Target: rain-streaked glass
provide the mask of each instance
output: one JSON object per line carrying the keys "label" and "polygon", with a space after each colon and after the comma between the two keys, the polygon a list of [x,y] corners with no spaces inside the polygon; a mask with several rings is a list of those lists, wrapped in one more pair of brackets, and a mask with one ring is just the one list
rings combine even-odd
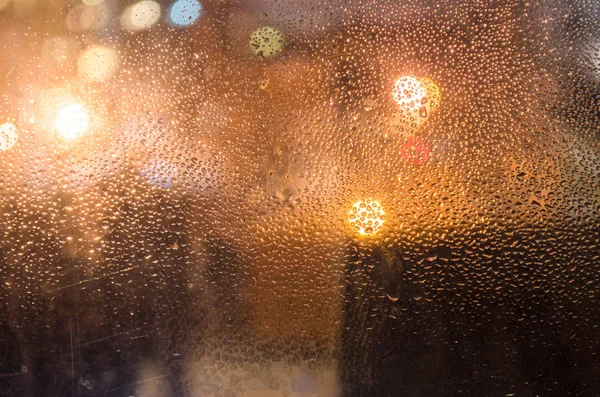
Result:
{"label": "rain-streaked glass", "polygon": [[592,397],[600,395],[600,17],[600,2],[589,0],[330,0],[0,0],[0,396],[221,397],[429,397],[441,396]]}

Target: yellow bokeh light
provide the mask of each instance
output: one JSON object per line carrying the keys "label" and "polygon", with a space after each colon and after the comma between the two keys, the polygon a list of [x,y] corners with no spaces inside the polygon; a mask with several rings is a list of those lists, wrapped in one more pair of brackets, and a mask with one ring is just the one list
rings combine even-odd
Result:
{"label": "yellow bokeh light", "polygon": [[56,114],[55,125],[57,132],[66,140],[72,140],[80,136],[87,130],[89,123],[89,115],[85,108],[80,103],[70,103],[61,107]]}
{"label": "yellow bokeh light", "polygon": [[283,33],[277,29],[272,27],[265,26],[257,29],[250,35],[250,47],[254,54],[266,58],[272,57],[278,54],[282,51],[285,44],[285,37]]}
{"label": "yellow bokeh light", "polygon": [[396,116],[401,125],[411,127],[418,127],[425,123],[434,111],[438,108],[441,101],[441,93],[439,88],[430,78],[417,78],[410,76],[402,76],[395,83],[392,92],[394,99],[399,106]]}
{"label": "yellow bokeh light", "polygon": [[18,138],[17,128],[14,124],[10,123],[5,123],[0,126],[0,151],[5,151],[11,149],[15,144]]}
{"label": "yellow bokeh light", "polygon": [[380,203],[376,200],[369,198],[362,200],[355,203],[352,207],[349,213],[349,220],[352,230],[359,234],[359,235],[366,236],[374,235],[380,231],[385,221],[385,213]]}
{"label": "yellow bokeh light", "polygon": [[112,48],[104,46],[94,46],[83,51],[79,57],[77,67],[79,75],[86,79],[97,82],[106,80],[108,78],[116,71],[119,61],[117,51]]}
{"label": "yellow bokeh light", "polygon": [[428,99],[427,103],[429,107],[433,110],[438,108],[441,102],[442,97],[441,92],[439,88],[431,79],[424,77],[419,79],[423,88]]}

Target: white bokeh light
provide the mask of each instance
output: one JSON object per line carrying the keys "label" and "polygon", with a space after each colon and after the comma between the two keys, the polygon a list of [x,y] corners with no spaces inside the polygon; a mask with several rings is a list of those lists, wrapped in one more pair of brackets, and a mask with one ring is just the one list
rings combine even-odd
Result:
{"label": "white bokeh light", "polygon": [[11,123],[5,123],[0,126],[0,151],[5,151],[11,149],[15,144],[18,138],[18,134],[17,129],[15,125]]}
{"label": "white bokeh light", "polygon": [[55,125],[57,131],[63,139],[70,141],[80,136],[87,130],[89,123],[89,115],[85,108],[80,103],[71,103],[60,108],[56,114]]}
{"label": "white bokeh light", "polygon": [[144,0],[126,8],[121,16],[121,25],[123,29],[131,31],[136,31],[148,29],[159,21],[161,14],[161,7],[157,2],[149,0]]}
{"label": "white bokeh light", "polygon": [[421,100],[425,95],[425,91],[421,83],[415,78],[411,76],[405,76],[398,79],[394,85],[393,94],[395,100],[400,106],[408,111],[417,110],[421,105]]}

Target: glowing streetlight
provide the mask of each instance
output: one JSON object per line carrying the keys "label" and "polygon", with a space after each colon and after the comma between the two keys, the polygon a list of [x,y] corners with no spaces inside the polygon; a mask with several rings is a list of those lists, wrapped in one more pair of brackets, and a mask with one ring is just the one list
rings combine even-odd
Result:
{"label": "glowing streetlight", "polygon": [[87,130],[89,123],[89,115],[85,108],[80,103],[71,103],[61,107],[56,114],[55,125],[57,132],[66,140],[72,140],[78,137]]}
{"label": "glowing streetlight", "polygon": [[351,228],[357,233],[362,236],[369,236],[378,233],[381,229],[385,221],[385,213],[380,203],[378,201],[368,198],[367,199],[361,200],[355,203],[352,207],[348,215]]}

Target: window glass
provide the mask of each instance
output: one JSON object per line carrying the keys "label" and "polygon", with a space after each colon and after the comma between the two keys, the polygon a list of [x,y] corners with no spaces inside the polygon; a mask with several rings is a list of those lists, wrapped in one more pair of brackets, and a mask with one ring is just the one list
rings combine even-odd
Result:
{"label": "window glass", "polygon": [[330,0],[0,0],[0,396],[272,397],[598,396],[600,363],[600,247],[600,4],[589,0]]}

